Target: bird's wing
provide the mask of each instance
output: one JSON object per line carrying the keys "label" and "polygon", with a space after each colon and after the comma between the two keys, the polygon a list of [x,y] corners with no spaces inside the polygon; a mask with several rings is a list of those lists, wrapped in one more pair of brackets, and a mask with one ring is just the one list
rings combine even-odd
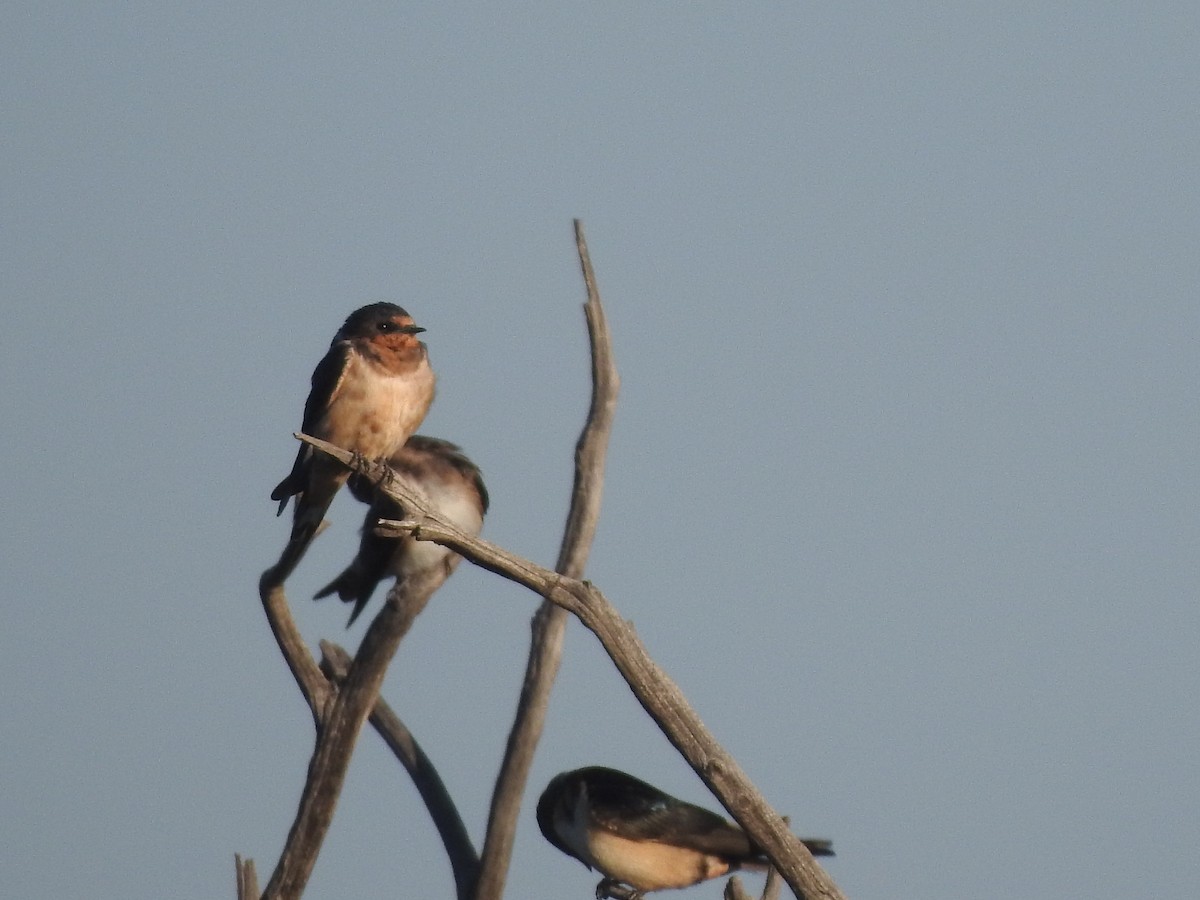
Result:
{"label": "bird's wing", "polygon": [[[350,351],[349,342],[335,341],[317,366],[312,375],[310,392],[306,401],[301,431],[311,436],[320,436],[314,434],[317,424],[325,413],[340,387],[346,370]],[[305,490],[305,464],[311,453],[311,445],[300,443],[292,471],[272,492],[271,499],[279,501],[278,515],[282,513],[290,497]]]}
{"label": "bird's wing", "polygon": [[594,774],[588,779],[588,795],[595,825],[625,838],[666,843],[736,860],[751,859],[759,854],[742,830],[715,813],[672,797],[647,784],[629,776],[613,779]]}
{"label": "bird's wing", "polygon": [[487,513],[489,505],[489,497],[480,470],[466,455],[458,445],[442,439],[414,433],[409,439],[406,446],[418,452],[432,454],[466,478],[470,479],[478,497],[481,517]]}
{"label": "bird's wing", "polygon": [[335,340],[326,354],[317,365],[312,375],[310,392],[305,405],[302,428],[304,432],[311,435],[317,424],[329,408],[339,391],[347,369],[347,365],[351,351],[351,343],[343,340]]}

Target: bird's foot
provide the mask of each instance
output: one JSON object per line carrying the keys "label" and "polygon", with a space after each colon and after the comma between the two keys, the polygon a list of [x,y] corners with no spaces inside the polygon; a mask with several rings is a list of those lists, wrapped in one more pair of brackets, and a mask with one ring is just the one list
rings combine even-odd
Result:
{"label": "bird's foot", "polygon": [[595,893],[596,900],[605,900],[609,898],[613,900],[644,900],[644,893],[614,879],[604,878],[598,883]]}
{"label": "bird's foot", "polygon": [[360,474],[364,473],[368,465],[376,460],[369,459],[357,450],[353,450],[349,466],[351,473]]}

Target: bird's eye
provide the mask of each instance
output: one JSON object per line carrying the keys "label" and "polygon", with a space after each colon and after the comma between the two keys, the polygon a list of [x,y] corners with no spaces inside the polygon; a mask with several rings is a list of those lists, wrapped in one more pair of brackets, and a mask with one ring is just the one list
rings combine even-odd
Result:
{"label": "bird's eye", "polygon": [[379,322],[377,328],[382,333],[389,333],[395,330],[398,326],[393,322],[389,321]]}

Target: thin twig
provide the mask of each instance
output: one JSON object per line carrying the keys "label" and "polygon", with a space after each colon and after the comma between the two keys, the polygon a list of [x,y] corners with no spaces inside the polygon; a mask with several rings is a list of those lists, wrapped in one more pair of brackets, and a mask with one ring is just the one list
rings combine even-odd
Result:
{"label": "thin twig", "polygon": [[745,888],[739,876],[733,876],[726,883],[723,893],[724,900],[752,900],[748,892]]}
{"label": "thin twig", "polygon": [[313,714],[315,727],[320,728],[324,709],[333,694],[332,688],[322,674],[298,629],[287,602],[283,582],[291,570],[282,562],[264,572],[260,580],[260,596],[268,622],[282,654]]}
{"label": "thin twig", "polygon": [[[440,782],[433,766],[407,730],[383,700],[377,699],[370,716],[372,723],[388,745],[408,768],[446,845],[461,900],[466,900],[478,868],[478,858],[458,815],[442,786],[443,804],[430,800],[438,792],[432,781]],[[279,563],[264,573],[260,582],[260,594],[270,626],[284,657],[312,711],[315,725],[319,734],[330,703],[337,690],[314,660],[296,626],[284,593],[283,582],[294,567],[295,560],[286,547]],[[255,877],[252,898],[260,900],[252,861],[247,860],[250,875]],[[337,671],[338,679],[345,681],[350,665],[349,658]],[[242,882],[239,868],[239,891]]]}
{"label": "thin twig", "polygon": [[[432,819],[449,857],[459,900],[467,900],[476,881],[479,859],[459,813],[441,777],[412,734],[381,696],[370,714],[369,721],[408,772]],[[322,640],[322,671],[336,683],[344,680],[351,664],[351,657],[341,646]]]}
{"label": "thin twig", "polygon": [[762,900],[778,900],[781,892],[782,878],[778,870],[773,865],[768,868],[762,896]]}
{"label": "thin twig", "polygon": [[256,871],[253,859],[243,857],[239,854],[235,854],[235,866],[237,890],[237,900],[259,900],[260,895],[258,888]]}
{"label": "thin twig", "polygon": [[[799,900],[843,898],[838,888],[758,791],[732,757],[718,744],[677,686],[651,658],[633,629],[592,584],[552,572],[465,532],[445,520],[398,478],[380,488],[402,505],[412,519],[395,525],[399,531],[447,546],[475,564],[518,583],[571,612],[595,634],[636,697],[671,742],[753,841],[780,871]],[[386,468],[318,440],[302,434],[301,438],[377,484],[385,478]]]}
{"label": "thin twig", "polygon": [[[375,705],[386,669],[402,639],[432,594],[445,580],[446,572],[440,567],[423,577],[409,578],[389,592],[386,603],[367,631],[341,689],[334,692],[318,667],[317,674],[332,697],[317,722],[317,738],[299,808],[280,859],[263,895],[263,900],[294,900],[301,895],[310,876],[333,816],[357,738],[363,723]],[[282,598],[282,585],[277,591]]]}
{"label": "thin twig", "polygon": [[[545,599],[531,621],[532,639],[519,702],[493,792],[475,900],[499,900],[503,892],[514,843],[520,805],[538,741],[542,734],[552,686],[560,665],[567,613]],[[613,359],[610,335],[580,221],[574,220],[575,235],[587,296],[584,306],[592,363],[592,393],[588,416],[576,446],[574,483],[556,571],[573,578],[582,578],[600,514],[606,452],[620,383]]]}

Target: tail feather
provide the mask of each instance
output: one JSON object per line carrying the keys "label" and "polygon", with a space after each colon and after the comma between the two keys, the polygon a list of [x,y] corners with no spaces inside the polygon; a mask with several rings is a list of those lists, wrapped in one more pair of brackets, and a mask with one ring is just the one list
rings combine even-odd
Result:
{"label": "tail feather", "polygon": [[327,501],[318,505],[307,502],[307,495],[300,494],[295,509],[295,514],[290,539],[290,543],[307,545],[314,538],[324,519],[324,515],[332,501],[332,497]]}
{"label": "tail feather", "polygon": [[358,596],[355,600],[355,605],[347,622],[347,629],[351,627],[366,607],[370,597],[369,593]]}
{"label": "tail feather", "polygon": [[277,485],[270,495],[270,499],[278,501],[277,516],[282,515],[291,497],[299,493],[303,490],[303,486],[293,474],[289,474],[286,478]]}
{"label": "tail feather", "polygon": [[366,606],[378,582],[372,582],[366,574],[353,563],[314,596],[314,601],[336,594],[345,603],[355,603],[347,624],[347,628],[351,627]]}
{"label": "tail feather", "polygon": [[833,844],[832,839],[803,838],[800,840],[813,856],[834,856],[836,855],[833,849]]}
{"label": "tail feather", "polygon": [[313,598],[315,600],[323,599],[336,593],[341,600],[345,601],[353,597],[351,590],[347,582],[351,571],[352,570],[348,569],[343,571],[340,575],[315,594]]}
{"label": "tail feather", "polygon": [[289,499],[293,496],[302,492],[305,488],[306,476],[305,456],[306,446],[302,445],[298,452],[292,471],[275,487],[269,498],[279,501],[277,516],[281,515],[286,507]]}
{"label": "tail feather", "polygon": [[[350,474],[335,463],[327,463],[323,460],[311,459],[300,477],[300,489],[291,491],[297,495],[292,533],[292,540],[310,540],[319,527],[337,492]],[[291,479],[290,475],[279,487],[283,488]],[[290,484],[287,489],[291,490],[296,485]],[[286,502],[286,498],[281,498],[281,505]]]}
{"label": "tail feather", "polygon": [[[323,527],[325,514],[346,477],[346,472],[320,471],[311,461],[307,469],[307,480],[302,490],[296,494],[293,522],[289,539],[282,554],[280,564],[290,571],[302,558],[313,540]],[[283,492],[292,475],[277,488],[275,493]],[[280,513],[286,504],[289,495],[284,494],[280,504]]]}
{"label": "tail feather", "polygon": [[[801,843],[805,846],[814,857],[831,857],[836,855],[833,849],[833,843],[831,839],[819,838],[800,838]],[[762,871],[769,867],[770,862],[760,850],[754,848],[755,855],[741,864],[744,868]]]}

